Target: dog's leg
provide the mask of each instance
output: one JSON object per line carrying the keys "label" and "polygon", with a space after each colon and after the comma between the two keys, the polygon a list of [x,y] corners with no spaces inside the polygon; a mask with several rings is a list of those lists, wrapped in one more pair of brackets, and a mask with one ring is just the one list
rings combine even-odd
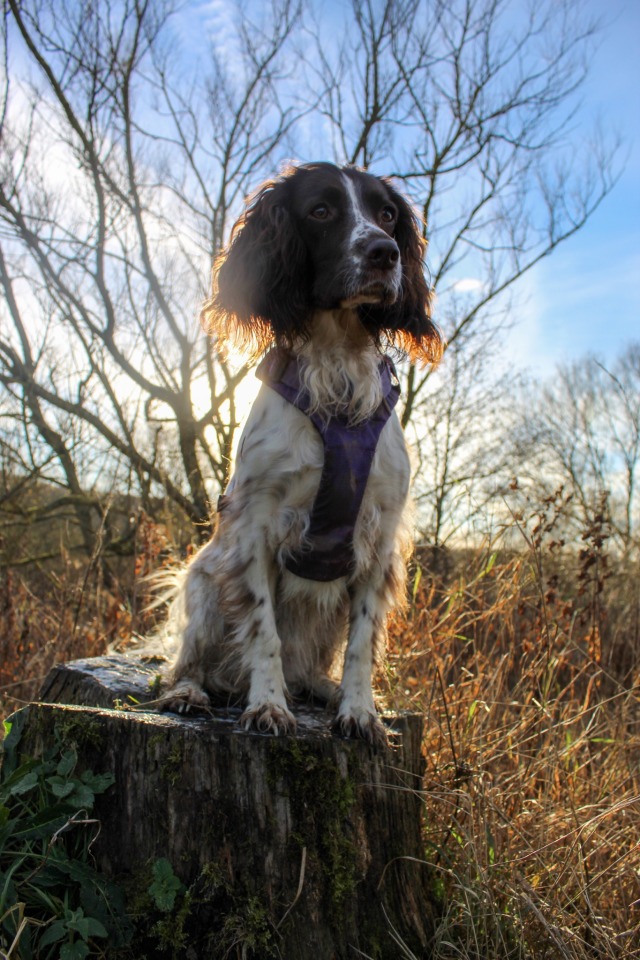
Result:
{"label": "dog's leg", "polygon": [[171,606],[167,627],[169,634],[181,635],[181,644],[178,656],[171,672],[170,687],[163,696],[159,709],[182,713],[206,711],[210,704],[210,698],[205,689],[207,676],[206,664],[210,663],[213,649],[219,647],[221,640],[220,615],[215,584],[210,569],[215,566],[218,547],[215,538],[201,550],[187,570]]}
{"label": "dog's leg", "polygon": [[[198,648],[197,632],[198,624],[191,621],[184,632],[181,650],[171,675],[171,686],[164,694],[159,709],[183,714],[207,711],[210,705],[210,698],[205,689],[205,672],[202,666],[203,657]],[[204,629],[211,629],[207,623]]]}
{"label": "dog's leg", "polygon": [[403,564],[400,556],[392,556],[383,570],[375,577],[356,586],[352,594],[350,608],[350,628],[344,664],[343,674],[338,695],[338,704],[335,728],[341,735],[360,737],[375,745],[388,743],[386,729],[378,717],[372,693],[372,674],[378,646],[384,641],[386,615],[393,601],[398,580],[403,580],[402,574]]}
{"label": "dog's leg", "polygon": [[278,733],[292,733],[295,729],[295,719],[287,707],[286,688],[282,664],[281,641],[277,631],[274,604],[276,579],[274,562],[269,562],[264,535],[246,539],[247,551],[251,551],[242,564],[243,573],[234,588],[234,621],[236,625],[234,641],[242,652],[243,665],[249,679],[249,689],[246,707],[240,719],[245,729],[254,728],[262,732]]}
{"label": "dog's leg", "polygon": [[364,584],[354,593],[351,605],[351,621],[349,638],[345,656],[343,674],[338,695],[338,707],[335,725],[338,732],[345,736],[360,737],[376,745],[387,741],[385,729],[378,718],[372,691],[372,674],[376,647],[386,611],[386,604],[381,603],[381,595],[369,584]]}
{"label": "dog's leg", "polygon": [[200,682],[189,677],[185,677],[177,681],[163,696],[159,705],[160,711],[167,711],[180,713],[207,712],[211,700]]}
{"label": "dog's leg", "polygon": [[329,703],[334,700],[338,694],[339,688],[337,682],[333,680],[325,674],[321,672],[317,672],[312,675],[308,684],[307,691],[313,698],[325,703]]}

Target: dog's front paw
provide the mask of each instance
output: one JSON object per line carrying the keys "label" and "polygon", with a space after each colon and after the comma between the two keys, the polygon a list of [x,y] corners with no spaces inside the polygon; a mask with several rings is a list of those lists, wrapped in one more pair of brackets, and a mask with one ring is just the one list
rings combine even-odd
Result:
{"label": "dog's front paw", "polygon": [[210,697],[198,683],[188,679],[179,681],[163,695],[158,706],[159,711],[168,711],[183,714],[207,711],[210,705]]}
{"label": "dog's front paw", "polygon": [[387,731],[374,709],[358,708],[349,708],[343,701],[333,724],[334,732],[344,737],[362,739],[376,747],[383,747],[389,744]]}
{"label": "dog's front paw", "polygon": [[295,733],[296,725],[296,720],[287,707],[276,703],[269,702],[253,706],[249,705],[240,718],[240,722],[243,728],[248,731],[252,729],[262,733],[268,733],[276,735],[285,735]]}

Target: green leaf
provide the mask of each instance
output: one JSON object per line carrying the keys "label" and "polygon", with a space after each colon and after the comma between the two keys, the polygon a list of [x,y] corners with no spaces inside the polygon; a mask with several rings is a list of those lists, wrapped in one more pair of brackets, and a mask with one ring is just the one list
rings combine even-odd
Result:
{"label": "green leaf", "polygon": [[94,917],[87,917],[86,922],[88,926],[88,932],[90,937],[107,937],[108,933],[104,926]]}
{"label": "green leaf", "polygon": [[419,587],[423,576],[421,567],[418,565],[414,579],[412,590],[412,602],[415,604],[416,599]]}
{"label": "green leaf", "polygon": [[60,953],[60,960],[84,960],[89,955],[90,949],[86,942],[80,940],[73,943],[67,943],[62,946]]}
{"label": "green leaf", "polygon": [[495,840],[490,830],[487,827],[486,831],[487,849],[489,864],[494,865],[496,861],[496,853]]}
{"label": "green leaf", "polygon": [[103,925],[96,919],[91,917],[80,917],[77,919],[71,920],[68,925],[70,929],[75,931],[87,942],[91,936],[105,937],[109,936]]}
{"label": "green leaf", "polygon": [[[15,885],[9,873],[0,872],[0,925],[11,931],[14,936],[19,925],[21,908],[25,906],[19,902]],[[0,932],[0,946],[2,943]]]}
{"label": "green leaf", "polygon": [[62,827],[70,818],[69,805],[55,804],[45,808],[33,817],[29,818],[26,825],[14,831],[13,836],[22,840],[44,838],[50,836]]}
{"label": "green leaf", "polygon": [[[124,893],[118,885],[94,873],[93,879],[81,883],[80,899],[86,915],[98,920],[107,931],[109,939],[109,947],[113,948],[126,946],[131,941],[133,934],[133,927],[129,918],[126,913]],[[75,878],[76,870],[76,864],[70,864],[73,869],[69,874]]]}
{"label": "green leaf", "polygon": [[39,780],[38,773],[34,770],[33,770],[21,778],[18,782],[14,784],[9,793],[14,796],[21,796],[29,792],[37,786]]}
{"label": "green leaf", "polygon": [[169,912],[173,909],[177,893],[182,889],[182,883],[175,875],[169,861],[161,857],[153,866],[154,882],[148,887],[148,892],[152,897],[157,908],[163,912]]}
{"label": "green leaf", "polygon": [[490,573],[494,566],[498,556],[497,552],[493,552],[490,557],[483,571],[482,572],[482,576],[486,576]]}
{"label": "green leaf", "polygon": [[91,865],[77,860],[70,860],[63,862],[57,864],[58,869],[62,871],[64,875],[77,883],[82,887],[98,882],[99,876]]}
{"label": "green leaf", "polygon": [[94,792],[86,785],[76,781],[74,784],[74,792],[67,798],[70,805],[77,809],[85,808],[88,812],[93,808],[95,797]]}
{"label": "green leaf", "polygon": [[110,787],[115,781],[114,775],[110,773],[95,774],[90,771],[85,771],[81,777],[82,782],[92,790],[94,794],[98,794],[102,793]]}
{"label": "green leaf", "polygon": [[72,793],[74,792],[76,785],[74,781],[70,781],[59,776],[55,776],[47,778],[47,782],[51,788],[53,795],[60,799],[68,797]]}
{"label": "green leaf", "polygon": [[11,795],[13,787],[17,784],[30,772],[44,769],[43,765],[37,760],[32,758],[28,760],[12,771],[10,776],[3,766],[2,772],[5,776],[0,793],[5,798]]}
{"label": "green leaf", "polygon": [[68,777],[73,771],[77,762],[77,754],[75,750],[71,749],[65,751],[57,765],[56,772],[60,777]]}
{"label": "green leaf", "polygon": [[17,757],[16,748],[21,738],[23,729],[26,722],[29,708],[22,708],[4,721],[5,737],[2,746],[3,763],[2,764],[2,776],[4,780],[14,771],[17,761]]}
{"label": "green leaf", "polygon": [[43,934],[39,941],[39,947],[41,948],[51,944],[57,942],[65,937],[67,933],[67,925],[65,921],[61,919],[59,919],[52,924]]}

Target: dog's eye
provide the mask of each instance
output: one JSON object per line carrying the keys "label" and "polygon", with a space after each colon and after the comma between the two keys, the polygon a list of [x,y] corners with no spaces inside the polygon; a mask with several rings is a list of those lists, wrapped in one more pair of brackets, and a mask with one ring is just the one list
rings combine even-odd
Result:
{"label": "dog's eye", "polygon": [[385,223],[392,223],[396,218],[396,212],[394,208],[390,206],[386,206],[382,208],[380,216],[381,221]]}
{"label": "dog's eye", "polygon": [[316,205],[311,211],[309,215],[313,218],[319,220],[325,220],[329,215],[329,207],[325,204],[321,203]]}

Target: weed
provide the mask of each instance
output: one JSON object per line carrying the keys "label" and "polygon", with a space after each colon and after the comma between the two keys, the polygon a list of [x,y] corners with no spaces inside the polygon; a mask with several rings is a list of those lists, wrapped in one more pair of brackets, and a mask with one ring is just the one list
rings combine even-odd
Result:
{"label": "weed", "polygon": [[0,778],[0,946],[5,955],[21,960],[79,960],[102,952],[99,942],[122,946],[130,940],[131,932],[120,889],[97,873],[91,864],[90,849],[98,824],[90,815],[97,795],[103,793],[114,781],[110,774],[93,774],[90,770],[78,771],[76,747],[57,734],[55,747],[42,757],[18,760],[17,748],[27,714],[20,712],[7,721]]}

